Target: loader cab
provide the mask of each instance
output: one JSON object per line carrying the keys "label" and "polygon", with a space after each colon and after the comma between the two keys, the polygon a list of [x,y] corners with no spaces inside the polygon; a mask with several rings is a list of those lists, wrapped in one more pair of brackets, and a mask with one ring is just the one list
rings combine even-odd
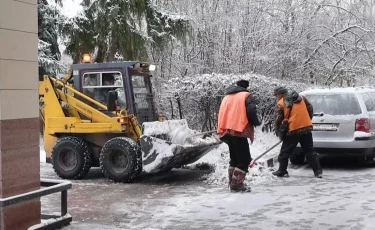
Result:
{"label": "loader cab", "polygon": [[141,124],[146,121],[156,121],[158,117],[156,111],[155,107],[151,81],[151,71],[149,71],[149,64],[138,62],[115,62],[111,63],[90,63],[74,64],[72,65],[73,75],[73,80],[74,88],[79,91],[101,103],[107,105],[108,92],[112,90],[116,91],[118,96],[117,101],[118,110],[126,109],[129,114],[135,114],[139,123]]}

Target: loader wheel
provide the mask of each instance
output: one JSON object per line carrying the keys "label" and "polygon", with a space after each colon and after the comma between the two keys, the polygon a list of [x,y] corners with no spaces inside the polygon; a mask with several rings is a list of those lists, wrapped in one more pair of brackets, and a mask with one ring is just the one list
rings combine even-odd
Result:
{"label": "loader wheel", "polygon": [[80,179],[86,176],[91,168],[92,162],[92,155],[91,150],[88,146],[82,139],[71,136],[61,138],[53,147],[52,154],[52,163],[54,170],[61,178],[66,179]]}
{"label": "loader wheel", "polygon": [[131,182],[135,180],[139,175],[142,170],[142,162],[140,159],[140,150],[137,144],[132,139],[124,137],[118,137],[110,140],[106,142],[101,151],[100,156],[100,166],[104,175],[109,179],[118,182]]}

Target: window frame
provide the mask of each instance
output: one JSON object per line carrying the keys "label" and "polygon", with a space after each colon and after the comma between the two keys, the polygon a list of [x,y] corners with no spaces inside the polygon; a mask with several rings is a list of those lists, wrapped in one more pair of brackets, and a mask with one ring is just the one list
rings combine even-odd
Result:
{"label": "window frame", "polygon": [[[370,92],[365,92],[361,93],[361,96],[363,100],[364,105],[368,113],[369,112],[375,112],[375,97],[372,96],[375,96],[375,92],[369,91]],[[369,109],[366,102],[367,100],[365,99],[368,99],[372,101],[373,108],[371,108]]]}
{"label": "window frame", "polygon": [[[82,89],[99,88],[124,88],[124,81],[123,74],[119,71],[99,71],[89,72],[89,71],[82,74],[82,79],[81,83],[82,85]],[[103,72],[105,74],[112,73],[116,73],[120,74],[121,78],[121,85],[117,85],[103,86],[102,83],[102,76]],[[100,85],[92,86],[86,86],[84,85],[85,77],[86,75],[90,75],[88,74],[99,74],[99,79]]]}

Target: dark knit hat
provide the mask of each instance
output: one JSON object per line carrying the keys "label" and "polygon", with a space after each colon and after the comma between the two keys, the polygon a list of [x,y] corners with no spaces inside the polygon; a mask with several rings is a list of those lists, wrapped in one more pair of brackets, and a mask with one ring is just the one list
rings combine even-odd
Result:
{"label": "dark knit hat", "polygon": [[245,80],[240,80],[236,82],[236,85],[242,87],[246,89],[249,87],[249,81]]}
{"label": "dark knit hat", "polygon": [[280,87],[276,87],[274,90],[274,95],[279,95],[277,94],[284,95],[288,92],[287,88],[283,87],[284,86],[278,86]]}

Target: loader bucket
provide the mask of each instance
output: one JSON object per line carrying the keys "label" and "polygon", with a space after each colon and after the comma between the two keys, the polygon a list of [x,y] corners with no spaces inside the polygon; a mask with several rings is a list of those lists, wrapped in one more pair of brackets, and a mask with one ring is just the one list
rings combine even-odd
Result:
{"label": "loader bucket", "polygon": [[143,170],[147,173],[156,173],[165,171],[195,162],[205,155],[222,142],[217,137],[213,136],[205,137],[201,136],[197,136],[193,138],[189,138],[190,136],[199,133],[188,128],[186,120],[171,120],[173,121],[153,122],[143,122],[143,134],[140,139],[143,163]]}

